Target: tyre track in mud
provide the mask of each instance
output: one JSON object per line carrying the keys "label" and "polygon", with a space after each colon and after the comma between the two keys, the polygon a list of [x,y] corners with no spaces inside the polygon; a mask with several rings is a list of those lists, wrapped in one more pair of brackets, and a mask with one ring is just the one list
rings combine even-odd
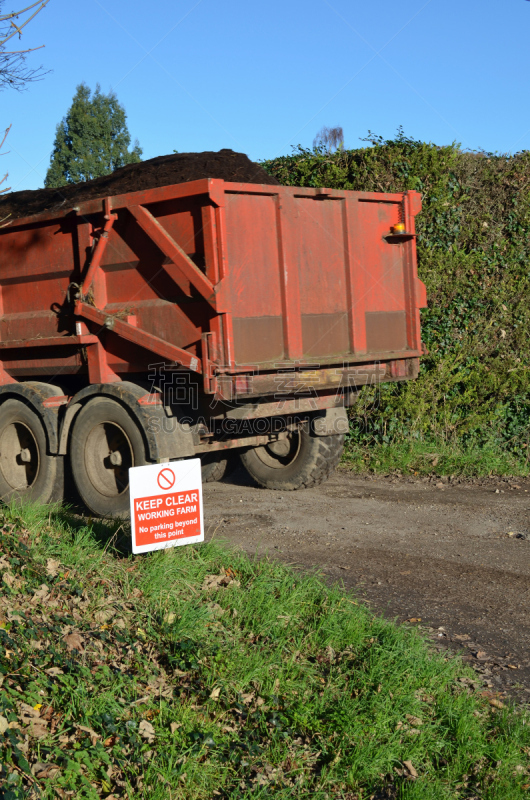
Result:
{"label": "tyre track in mud", "polygon": [[481,675],[490,690],[504,692],[520,702],[530,701],[530,482],[517,479],[438,484],[419,480],[357,476],[341,468],[327,483],[309,490],[283,493],[255,488],[241,469],[225,482],[205,485],[204,499],[207,540],[214,536],[251,554],[268,555],[306,570],[319,569],[330,582],[338,581],[368,602],[374,610],[398,621],[414,620],[431,638],[436,647],[458,650]]}

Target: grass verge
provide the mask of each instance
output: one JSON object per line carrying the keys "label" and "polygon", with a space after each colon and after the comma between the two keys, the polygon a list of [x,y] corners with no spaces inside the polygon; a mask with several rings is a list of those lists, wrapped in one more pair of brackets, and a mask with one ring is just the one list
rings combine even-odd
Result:
{"label": "grass verge", "polygon": [[124,551],[123,526],[84,522],[60,511],[6,509],[3,514],[0,542],[0,778],[5,800],[64,797],[178,799],[310,797],[317,800],[366,800],[370,798],[513,800],[529,796],[530,738],[527,715],[480,694],[481,684],[457,657],[445,658],[432,652],[417,632],[378,618],[338,587],[328,588],[316,575],[300,576],[285,566],[266,560],[254,560],[212,544],[171,550],[133,558]]}
{"label": "grass verge", "polygon": [[518,457],[509,451],[498,446],[486,446],[473,444],[465,445],[461,442],[453,443],[439,441],[435,443],[418,440],[411,440],[406,442],[372,443],[369,447],[351,443],[347,443],[342,462],[356,472],[388,473],[392,472],[405,474],[474,477],[500,476],[527,477],[530,473],[530,465],[527,458]]}

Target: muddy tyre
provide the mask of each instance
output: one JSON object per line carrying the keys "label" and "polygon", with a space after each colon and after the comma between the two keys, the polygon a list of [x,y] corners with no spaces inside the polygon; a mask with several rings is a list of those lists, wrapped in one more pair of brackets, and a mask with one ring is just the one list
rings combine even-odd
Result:
{"label": "muddy tyre", "polygon": [[108,398],[99,397],[91,400],[83,407],[75,419],[70,442],[70,460],[74,481],[81,500],[92,514],[102,517],[127,517],[130,513],[128,468],[146,464],[145,446],[141,431],[127,410],[117,402]]}
{"label": "muddy tyre", "polygon": [[47,454],[48,447],[44,426],[39,416],[25,403],[18,399],[10,398],[0,406],[0,498],[4,503],[14,500],[44,504],[62,500],[64,479],[63,466],[63,457]]}
{"label": "muddy tyre", "polygon": [[246,451],[240,456],[243,465],[250,475],[261,487],[275,490],[288,491],[315,486],[326,480],[339,463],[343,449],[344,435],[316,436],[306,424],[302,429],[292,432],[288,438]]}
{"label": "muddy tyre", "polygon": [[204,483],[220,481],[224,477],[232,473],[237,466],[237,461],[232,453],[224,457],[213,454],[201,457],[201,468],[202,482]]}

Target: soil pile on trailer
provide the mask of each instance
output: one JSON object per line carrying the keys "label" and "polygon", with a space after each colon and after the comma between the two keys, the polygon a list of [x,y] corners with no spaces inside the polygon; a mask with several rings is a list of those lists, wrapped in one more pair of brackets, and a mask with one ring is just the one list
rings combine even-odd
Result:
{"label": "soil pile on trailer", "polygon": [[227,149],[223,149],[218,152],[180,153],[158,157],[136,164],[127,165],[106,176],[83,183],[73,184],[58,188],[16,192],[11,193],[0,199],[0,220],[22,218],[45,212],[62,211],[87,200],[102,197],[111,196],[207,178],[215,178],[236,182],[279,185],[278,181],[267,173],[261,166],[253,162],[244,154]]}

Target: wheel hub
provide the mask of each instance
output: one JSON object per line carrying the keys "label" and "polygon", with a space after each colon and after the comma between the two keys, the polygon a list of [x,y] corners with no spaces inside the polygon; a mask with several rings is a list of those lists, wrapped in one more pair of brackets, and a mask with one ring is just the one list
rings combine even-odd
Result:
{"label": "wheel hub", "polygon": [[106,497],[115,497],[127,491],[129,484],[128,471],[134,464],[133,452],[131,444],[124,430],[116,423],[104,422],[95,426],[88,435],[85,447],[85,463],[87,474],[95,489]]}
{"label": "wheel hub", "polygon": [[275,455],[284,457],[288,455],[291,448],[291,445],[288,439],[283,439],[271,443],[267,446],[270,452],[271,452]]}
{"label": "wheel hub", "polygon": [[255,453],[264,464],[275,469],[282,469],[290,465],[296,458],[300,449],[301,437],[299,431],[290,431],[286,438],[271,442],[264,446],[255,448]]}
{"label": "wheel hub", "polygon": [[39,451],[36,440],[31,430],[26,424],[17,421],[6,425],[0,434],[0,468],[6,482],[15,490],[28,490],[35,482],[39,472],[40,464]]}

